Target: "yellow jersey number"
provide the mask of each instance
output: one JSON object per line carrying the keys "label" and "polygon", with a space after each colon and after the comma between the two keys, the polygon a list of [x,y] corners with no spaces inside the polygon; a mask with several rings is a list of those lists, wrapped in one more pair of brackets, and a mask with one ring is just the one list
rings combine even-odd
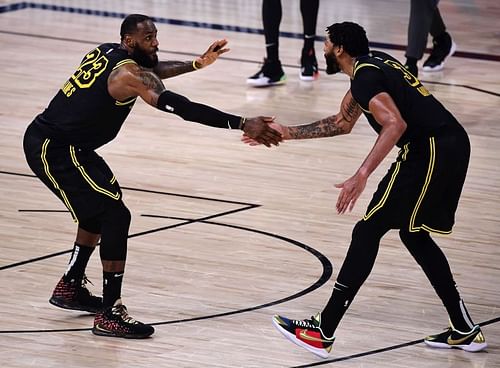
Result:
{"label": "yellow jersey number", "polygon": [[411,86],[417,89],[418,92],[424,96],[429,96],[430,92],[422,85],[420,81],[403,66],[401,64],[391,60],[385,60],[384,63],[395,69],[396,69],[402,72],[407,83]]}
{"label": "yellow jersey number", "polygon": [[107,66],[109,61],[98,48],[97,48],[86,55],[80,66],[62,88],[63,93],[69,98],[76,90],[76,85],[80,88],[90,88],[93,84],[99,75],[103,73]]}

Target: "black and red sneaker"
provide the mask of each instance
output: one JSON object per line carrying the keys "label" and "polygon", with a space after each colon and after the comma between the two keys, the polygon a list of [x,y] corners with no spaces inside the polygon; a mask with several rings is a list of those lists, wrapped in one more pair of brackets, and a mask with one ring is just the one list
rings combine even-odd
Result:
{"label": "black and red sneaker", "polygon": [[101,310],[103,306],[101,297],[93,296],[86,286],[86,282],[90,282],[85,276],[81,279],[64,280],[64,276],[57,284],[49,301],[52,304],[58,307],[66,309],[85,311],[92,313],[96,313],[97,311]]}
{"label": "black and red sneaker", "polygon": [[154,333],[154,328],[150,325],[137,321],[128,315],[126,307],[122,304],[121,299],[118,299],[113,306],[104,309],[96,314],[92,331],[96,335],[113,337],[132,338],[139,339],[148,337]]}
{"label": "black and red sneaker", "polygon": [[335,337],[326,337],[321,328],[321,314],[319,313],[309,319],[299,320],[292,320],[283,316],[275,315],[272,320],[274,327],[288,339],[294,343],[323,358],[328,358],[332,348]]}

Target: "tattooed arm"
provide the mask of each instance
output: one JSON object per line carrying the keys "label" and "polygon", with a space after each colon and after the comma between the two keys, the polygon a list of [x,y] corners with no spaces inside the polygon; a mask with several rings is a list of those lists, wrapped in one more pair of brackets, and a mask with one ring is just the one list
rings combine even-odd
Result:
{"label": "tattooed arm", "polygon": [[151,71],[146,70],[135,64],[126,64],[112,71],[108,79],[108,91],[112,97],[119,101],[123,101],[132,97],[140,96],[145,102],[154,107],[157,107],[157,102],[160,95],[165,89],[164,85],[157,75]]}
{"label": "tattooed arm", "polygon": [[194,71],[202,67],[194,60],[190,61],[160,61],[157,66],[152,70],[159,78],[164,79],[173,77],[185,73]]}
{"label": "tattooed arm", "polygon": [[282,140],[281,134],[270,128],[268,122],[272,121],[272,118],[264,117],[245,118],[241,116],[229,114],[212,107],[191,101],[187,98],[171,91],[166,90],[162,82],[156,74],[151,71],[142,68],[135,64],[125,64],[112,72],[108,79],[108,90],[111,96],[120,102],[129,98],[139,96],[148,104],[165,112],[176,114],[185,120],[196,122],[213,127],[231,129],[240,129],[258,142],[267,146],[276,145]]}
{"label": "tattooed arm", "polygon": [[283,127],[283,139],[308,139],[313,138],[328,137],[350,133],[354,125],[362,113],[361,109],[357,103],[353,98],[350,89],[344,97],[341,104],[341,108],[339,113],[314,122],[312,123],[294,126]]}
{"label": "tattooed arm", "polygon": [[160,79],[164,79],[176,76],[187,72],[191,72],[205,67],[211,64],[222,54],[229,51],[229,48],[224,48],[227,44],[227,40],[223,39],[224,40],[218,40],[211,44],[205,53],[193,60],[189,61],[165,61],[159,62],[157,66],[152,70]]}

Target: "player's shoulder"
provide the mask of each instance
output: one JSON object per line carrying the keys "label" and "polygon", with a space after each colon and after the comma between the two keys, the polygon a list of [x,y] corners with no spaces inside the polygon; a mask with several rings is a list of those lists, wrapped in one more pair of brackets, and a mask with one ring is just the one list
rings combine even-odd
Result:
{"label": "player's shoulder", "polygon": [[387,69],[389,65],[396,64],[400,65],[399,61],[391,55],[381,51],[371,50],[369,54],[358,58],[355,64],[354,69],[354,75],[358,77],[361,75],[374,74],[382,74]]}
{"label": "player's shoulder", "polygon": [[379,73],[381,68],[380,63],[376,60],[370,55],[365,56],[357,59],[354,65],[353,76],[354,80],[358,79],[362,76],[370,75],[374,73]]}

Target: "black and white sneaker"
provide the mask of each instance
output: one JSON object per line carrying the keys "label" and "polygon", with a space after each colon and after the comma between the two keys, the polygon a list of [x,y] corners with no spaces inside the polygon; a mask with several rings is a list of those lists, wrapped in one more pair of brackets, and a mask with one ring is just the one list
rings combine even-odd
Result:
{"label": "black and white sneaker", "polygon": [[309,50],[302,50],[301,63],[300,79],[304,81],[311,81],[315,80],[319,77],[318,66],[317,60],[315,55],[314,48]]}
{"label": "black and white sneaker", "polygon": [[265,87],[277,85],[281,85],[285,83],[287,79],[286,75],[283,70],[280,61],[270,61],[264,58],[264,62],[261,69],[258,72],[247,79],[247,84],[256,87]]}
{"label": "black and white sneaker", "polygon": [[486,348],[487,344],[479,325],[476,325],[470,332],[462,332],[455,329],[451,326],[443,332],[439,334],[429,336],[424,339],[425,344],[431,347],[438,348],[457,348],[465,351],[472,352],[480,351]]}
{"label": "black and white sneaker", "polygon": [[441,37],[433,39],[433,47],[432,51],[430,55],[423,65],[423,71],[428,72],[435,72],[439,71],[443,69],[445,60],[454,54],[456,50],[457,45],[453,41],[449,33],[445,32]]}

